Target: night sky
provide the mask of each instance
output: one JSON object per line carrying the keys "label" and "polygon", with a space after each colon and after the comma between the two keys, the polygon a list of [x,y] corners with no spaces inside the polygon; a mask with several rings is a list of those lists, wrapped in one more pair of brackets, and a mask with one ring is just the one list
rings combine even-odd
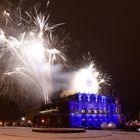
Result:
{"label": "night sky", "polygon": [[[69,48],[68,47],[69,57],[74,58],[80,59],[83,55],[87,55],[88,50],[91,55],[97,62],[102,67],[103,71],[107,72],[112,78],[112,87],[117,91],[120,96],[123,105],[125,110],[133,112],[140,110],[140,106],[139,77],[140,68],[139,67],[139,51],[140,53],[139,44],[139,33],[138,29],[139,25],[139,17],[138,4],[136,1],[120,0],[115,1],[113,0],[52,0],[50,4],[49,9],[51,16],[52,21],[58,23],[65,22],[64,29],[65,27],[66,32],[70,33],[70,37],[72,38],[73,42],[78,42],[79,45],[75,45],[75,47]],[[32,5],[34,0],[29,0],[26,2],[27,6]],[[42,4],[46,0],[40,0]],[[47,4],[45,2],[44,6]]]}
{"label": "night sky", "polygon": [[139,65],[140,60],[139,53],[140,51],[139,46],[139,42],[138,35],[139,37],[138,25],[139,27],[138,4],[134,1],[130,2],[126,0],[117,1],[109,0],[60,0],[56,1],[52,1],[51,5],[51,9],[53,17],[56,21],[61,22],[66,22],[65,29],[71,34],[72,38],[80,43],[80,50],[79,47],[72,48],[71,58],[73,57],[73,53],[78,52],[79,56],[86,55],[88,50],[95,59],[102,67],[107,73],[111,75],[113,83],[113,86],[120,96],[123,105],[126,110],[133,112],[140,109],[140,105],[139,78],[140,78],[139,74],[140,70]]}

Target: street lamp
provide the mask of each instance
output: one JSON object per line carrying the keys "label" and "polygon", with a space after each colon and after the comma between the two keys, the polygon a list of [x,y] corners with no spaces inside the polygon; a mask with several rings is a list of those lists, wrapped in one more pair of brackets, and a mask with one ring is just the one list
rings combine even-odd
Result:
{"label": "street lamp", "polygon": [[25,117],[22,117],[21,120],[24,121],[25,121]]}
{"label": "street lamp", "polygon": [[45,122],[43,118],[41,122],[44,123]]}

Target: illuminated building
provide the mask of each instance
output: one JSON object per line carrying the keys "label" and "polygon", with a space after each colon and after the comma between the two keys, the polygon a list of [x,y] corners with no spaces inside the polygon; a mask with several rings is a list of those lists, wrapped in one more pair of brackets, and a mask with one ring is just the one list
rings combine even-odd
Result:
{"label": "illuminated building", "polygon": [[91,127],[100,128],[102,123],[106,122],[107,123],[114,122],[117,126],[120,122],[120,118],[121,108],[119,103],[118,98],[114,97],[109,97],[104,95],[98,94],[79,93],[75,93],[75,94],[67,96],[67,97],[60,98],[54,101],[53,100],[51,104],[47,104],[45,107],[46,110],[44,110],[40,112],[42,117],[40,117],[40,122],[42,118],[46,118],[48,126],[51,127]]}
{"label": "illuminated building", "polygon": [[73,127],[95,127],[97,128],[101,126],[101,124],[105,122],[108,123],[112,122],[116,124],[116,125],[120,123],[120,106],[117,102],[116,104],[116,99],[112,97],[108,97],[103,95],[97,94],[90,94],[82,93],[78,93],[74,95],[76,98],[74,100],[72,99],[69,100],[69,116],[70,126]]}

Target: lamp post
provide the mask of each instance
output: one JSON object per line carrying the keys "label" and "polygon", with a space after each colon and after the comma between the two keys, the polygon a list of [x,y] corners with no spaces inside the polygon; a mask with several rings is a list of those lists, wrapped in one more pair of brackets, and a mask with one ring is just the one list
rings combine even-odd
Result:
{"label": "lamp post", "polygon": [[25,119],[26,121],[25,117],[22,117],[21,120],[21,125],[24,126],[25,126]]}

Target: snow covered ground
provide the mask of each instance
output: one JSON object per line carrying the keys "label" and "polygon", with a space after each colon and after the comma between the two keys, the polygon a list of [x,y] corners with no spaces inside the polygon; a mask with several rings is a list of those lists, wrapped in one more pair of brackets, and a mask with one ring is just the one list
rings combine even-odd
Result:
{"label": "snow covered ground", "polygon": [[84,133],[46,133],[32,132],[32,128],[24,127],[0,127],[0,140],[140,140],[140,132],[129,132],[119,131],[115,131],[93,130],[86,130],[86,132]]}

